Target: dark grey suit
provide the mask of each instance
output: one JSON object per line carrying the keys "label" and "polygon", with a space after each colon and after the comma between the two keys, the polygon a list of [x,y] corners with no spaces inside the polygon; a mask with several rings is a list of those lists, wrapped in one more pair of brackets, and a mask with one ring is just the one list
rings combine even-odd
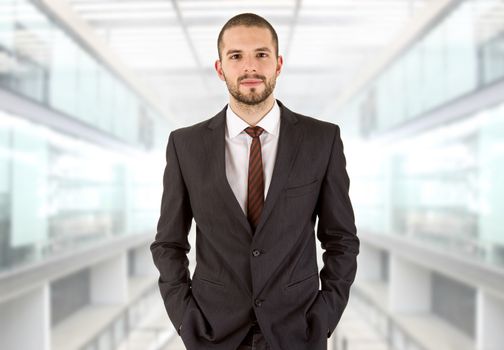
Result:
{"label": "dark grey suit", "polygon": [[[349,182],[339,129],[337,125],[294,113],[277,100],[281,111],[279,143],[271,182],[257,229],[253,232],[226,178],[225,165],[225,143],[226,105],[217,115],[203,122],[171,132],[168,140],[160,216],[155,239],[151,246],[154,261],[160,273],[159,286],[169,317],[181,336],[187,348],[191,350],[210,349],[235,350],[247,333],[254,314],[272,350],[319,350],[327,348],[327,338],[335,328],[348,301],[349,291],[356,273],[356,258],[359,248],[352,207],[348,194]],[[196,268],[191,280],[186,253],[191,249],[187,238],[193,216],[196,223]],[[314,226],[318,215],[317,235],[325,250],[323,257],[324,265],[320,273],[321,289],[319,283]]]}

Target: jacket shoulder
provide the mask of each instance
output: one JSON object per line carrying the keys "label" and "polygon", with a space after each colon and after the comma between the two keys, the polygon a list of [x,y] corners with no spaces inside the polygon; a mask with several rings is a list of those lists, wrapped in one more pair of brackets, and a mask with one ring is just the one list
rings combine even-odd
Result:
{"label": "jacket shoulder", "polygon": [[209,118],[195,124],[174,129],[170,133],[175,143],[181,147],[186,147],[195,142],[199,144],[205,131],[206,130],[214,117]]}
{"label": "jacket shoulder", "polygon": [[178,137],[178,135],[192,135],[192,134],[200,132],[206,129],[212,118],[209,118],[205,120],[191,125],[182,127],[175,129],[174,128],[171,132]]}
{"label": "jacket shoulder", "polygon": [[335,136],[335,133],[339,132],[339,125],[328,121],[323,120],[297,113],[294,114],[298,119],[298,121],[304,129],[310,131],[307,133],[315,136],[326,135],[329,137]]}

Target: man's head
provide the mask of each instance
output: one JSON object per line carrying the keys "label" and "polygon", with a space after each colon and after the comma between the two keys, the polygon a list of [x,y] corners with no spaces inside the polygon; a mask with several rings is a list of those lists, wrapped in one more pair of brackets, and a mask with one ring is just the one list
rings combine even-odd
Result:
{"label": "man's head", "polygon": [[278,54],[278,38],[273,26],[263,18],[251,13],[244,13],[233,17],[224,25],[219,34],[217,43],[219,58],[215,63],[215,68],[221,80],[225,81],[231,96],[240,102],[249,105],[259,104],[267,99],[273,92],[277,77],[280,73],[284,58]]}
{"label": "man's head", "polygon": [[223,33],[227,30],[233,27],[239,26],[252,27],[257,27],[266,29],[270,32],[273,45],[275,49],[275,55],[277,59],[279,53],[278,44],[278,37],[276,32],[272,25],[268,21],[262,17],[258,15],[251,13],[243,13],[233,17],[227,21],[221,30],[218,37],[217,44],[219,58],[222,62]]}

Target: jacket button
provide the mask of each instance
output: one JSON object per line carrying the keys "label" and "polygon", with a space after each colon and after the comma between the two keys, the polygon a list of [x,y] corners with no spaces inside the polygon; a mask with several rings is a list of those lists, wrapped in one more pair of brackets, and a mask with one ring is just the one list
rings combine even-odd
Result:
{"label": "jacket button", "polygon": [[260,255],[261,253],[259,250],[255,249],[252,251],[253,256],[256,257]]}
{"label": "jacket button", "polygon": [[262,305],[262,300],[258,299],[255,299],[255,304],[258,308],[259,307]]}

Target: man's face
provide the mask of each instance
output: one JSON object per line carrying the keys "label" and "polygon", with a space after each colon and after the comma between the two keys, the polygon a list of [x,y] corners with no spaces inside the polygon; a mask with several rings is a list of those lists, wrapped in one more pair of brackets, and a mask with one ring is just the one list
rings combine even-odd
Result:
{"label": "man's face", "polygon": [[272,93],[275,87],[277,77],[280,73],[283,62],[283,58],[280,55],[277,60],[271,33],[268,29],[257,27],[236,26],[228,29],[223,33],[221,49],[221,54],[222,60],[215,61],[215,68],[221,80],[225,81],[230,94],[239,102],[249,105],[253,105],[258,104],[266,100]]}

